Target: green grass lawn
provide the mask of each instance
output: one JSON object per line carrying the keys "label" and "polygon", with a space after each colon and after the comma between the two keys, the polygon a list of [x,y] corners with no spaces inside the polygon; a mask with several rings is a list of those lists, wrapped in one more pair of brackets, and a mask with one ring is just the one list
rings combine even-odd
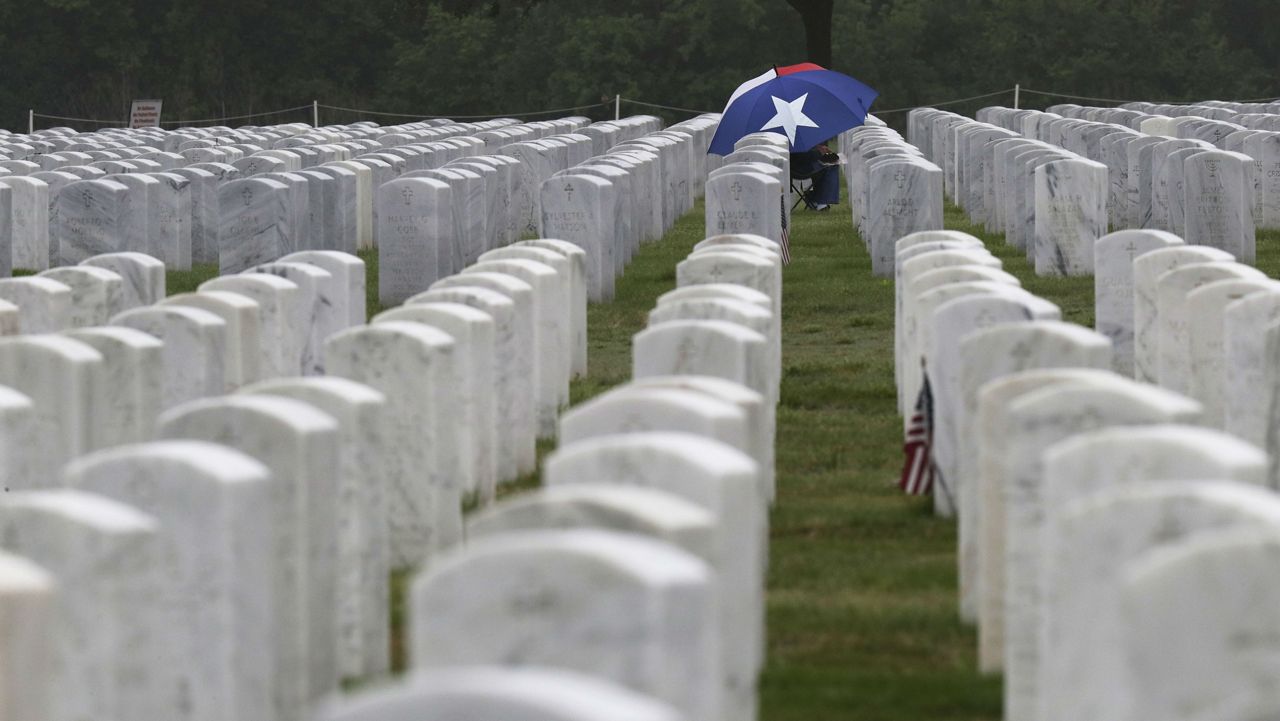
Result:
{"label": "green grass lawn", "polygon": [[[767,721],[993,719],[1000,717],[1000,682],[976,674],[975,633],[957,622],[953,522],[933,518],[928,501],[904,497],[894,485],[901,465],[902,434],[892,377],[892,282],[871,277],[869,257],[851,227],[847,204],[825,213],[795,212],[792,263],[785,272],[783,312],[784,370],[777,439],[778,501],[773,510],[768,598],[769,656],[761,687],[761,718]],[[675,266],[705,234],[701,202],[660,242],[645,246],[618,282],[615,301],[589,307],[590,375],[572,386],[575,403],[630,379],[631,336],[642,329],[657,297],[675,286]]]}

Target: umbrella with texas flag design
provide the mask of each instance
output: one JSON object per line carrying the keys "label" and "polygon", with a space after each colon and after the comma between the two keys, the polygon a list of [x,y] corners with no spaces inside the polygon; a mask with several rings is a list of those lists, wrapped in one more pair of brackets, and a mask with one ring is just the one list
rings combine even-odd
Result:
{"label": "umbrella with texas flag design", "polygon": [[808,150],[846,130],[863,124],[877,92],[854,78],[810,63],[774,68],[741,85],[729,99],[708,152],[720,155],[730,154],[737,140],[750,133],[772,131],[787,136],[793,153]]}

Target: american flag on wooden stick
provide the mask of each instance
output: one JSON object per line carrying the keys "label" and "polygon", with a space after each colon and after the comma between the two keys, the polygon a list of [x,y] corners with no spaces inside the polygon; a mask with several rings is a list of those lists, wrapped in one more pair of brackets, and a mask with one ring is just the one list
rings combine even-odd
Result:
{"label": "american flag on wooden stick", "polygon": [[932,491],[936,472],[932,457],[933,423],[933,399],[927,373],[923,377],[922,385],[909,426],[905,434],[904,445],[905,461],[899,484],[904,492],[911,495],[929,495]]}
{"label": "american flag on wooden stick", "polygon": [[783,194],[781,201],[781,249],[782,261],[784,266],[788,265],[791,261],[789,247],[789,228],[787,206],[789,199],[789,194]]}

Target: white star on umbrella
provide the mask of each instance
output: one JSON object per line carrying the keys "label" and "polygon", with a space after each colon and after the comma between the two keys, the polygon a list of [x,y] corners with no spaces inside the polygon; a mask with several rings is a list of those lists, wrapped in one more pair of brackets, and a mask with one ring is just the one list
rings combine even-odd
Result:
{"label": "white star on umbrella", "polygon": [[816,128],[820,126],[804,114],[803,108],[807,98],[807,92],[789,103],[773,95],[772,99],[777,113],[761,129],[762,131],[774,128],[782,128],[786,134],[790,143],[795,144],[797,127],[809,127]]}

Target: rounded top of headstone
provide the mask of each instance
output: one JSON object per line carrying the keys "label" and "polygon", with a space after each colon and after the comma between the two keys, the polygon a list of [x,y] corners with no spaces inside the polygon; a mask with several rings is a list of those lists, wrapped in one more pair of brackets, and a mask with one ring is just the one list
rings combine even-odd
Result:
{"label": "rounded top of headstone", "polygon": [[323,394],[355,403],[364,403],[383,404],[386,399],[383,393],[365,384],[349,379],[336,376],[309,376],[268,379],[245,386],[237,390],[237,394],[263,394],[270,395],[277,394],[288,395],[288,391],[303,390],[312,393]]}
{"label": "rounded top of headstone", "polygon": [[20,556],[0,551],[0,598],[10,599],[17,596],[39,597],[52,595],[55,586],[53,577],[34,563]]}
{"label": "rounded top of headstone", "polygon": [[416,671],[411,681],[334,702],[320,714],[319,721],[388,721],[392,720],[447,721],[468,717],[538,721],[681,721],[683,716],[663,703],[597,677],[566,670],[530,667],[451,666]]}
{"label": "rounded top of headstone", "polygon": [[[131,466],[153,459],[195,470],[198,476],[215,476],[219,481],[229,483],[264,482],[271,478],[270,471],[259,461],[241,452],[220,444],[194,440],[160,440],[151,442],[121,446],[99,451],[83,456],[67,465],[63,475],[72,487],[79,485],[73,481],[97,467],[116,465]],[[173,483],[180,482],[176,476],[170,476]]]}
{"label": "rounded top of headstone", "polygon": [[164,412],[158,419],[158,426],[164,428],[174,425],[184,419],[202,416],[216,417],[242,413],[267,419],[282,426],[287,426],[295,432],[304,434],[336,432],[338,428],[337,423],[332,417],[309,404],[288,398],[272,396],[233,395],[211,398],[204,398],[182,403]]}

